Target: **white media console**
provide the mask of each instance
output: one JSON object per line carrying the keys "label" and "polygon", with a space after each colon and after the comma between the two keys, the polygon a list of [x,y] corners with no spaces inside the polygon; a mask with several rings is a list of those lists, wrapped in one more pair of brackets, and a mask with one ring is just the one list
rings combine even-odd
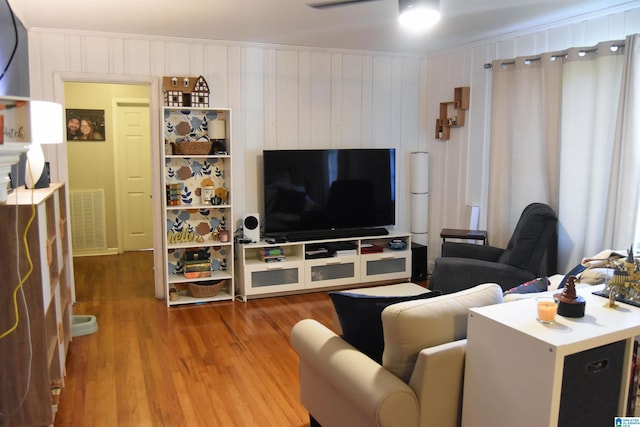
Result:
{"label": "white media console", "polygon": [[[408,280],[411,276],[411,233],[390,231],[388,235],[315,240],[300,242],[270,243],[263,240],[257,243],[237,244],[238,266],[236,273],[236,294],[245,301],[249,298],[308,292],[331,288],[352,287],[362,284]],[[314,258],[317,248],[328,245],[354,247],[330,256]],[[263,259],[265,253],[273,252],[277,253],[280,248],[283,256],[278,260],[268,262]],[[397,238],[407,243],[405,249],[391,249],[389,243]],[[382,251],[369,253],[371,245],[382,248]]]}

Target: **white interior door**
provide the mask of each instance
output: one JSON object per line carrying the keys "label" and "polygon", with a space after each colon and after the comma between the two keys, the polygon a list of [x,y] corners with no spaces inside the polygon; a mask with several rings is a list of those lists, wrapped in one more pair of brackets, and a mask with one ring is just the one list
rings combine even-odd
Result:
{"label": "white interior door", "polygon": [[152,221],[151,179],[150,114],[148,102],[118,101],[116,109],[116,141],[118,156],[116,178],[118,187],[120,210],[120,247],[125,251],[148,249],[153,247]]}

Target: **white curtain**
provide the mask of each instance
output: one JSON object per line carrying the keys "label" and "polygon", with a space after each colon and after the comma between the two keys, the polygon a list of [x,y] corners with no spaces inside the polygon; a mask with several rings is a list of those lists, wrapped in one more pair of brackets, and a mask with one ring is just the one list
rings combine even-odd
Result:
{"label": "white curtain", "polygon": [[[492,132],[490,158],[489,220],[488,227],[492,244],[505,245],[524,206],[532,202],[547,202],[559,215],[558,271],[568,271],[583,258],[608,248],[626,248],[633,240],[637,221],[640,181],[640,163],[638,75],[637,35],[628,37],[625,42],[606,42],[590,48],[578,48],[559,53],[542,55],[538,58],[520,58],[510,61],[495,61],[493,65]],[[610,47],[622,45],[617,51]]]}
{"label": "white curtain", "polygon": [[559,220],[559,265],[569,269],[583,257],[593,255],[606,248],[611,248],[611,236],[605,236],[605,224],[610,209],[615,210],[615,202],[608,207],[609,185],[615,178],[618,168],[618,159],[614,158],[614,145],[624,57],[618,54],[613,55],[608,45],[600,44],[595,51],[579,56],[580,49],[569,49],[564,67],[563,83],[561,165]]}
{"label": "white curtain", "polygon": [[[610,241],[605,240],[605,246],[616,248],[629,248],[632,243],[638,244],[640,240],[640,34],[630,36],[626,38],[625,59],[621,84],[613,152],[613,158],[614,170],[611,177],[607,203],[607,211],[613,213],[606,218],[604,235],[610,237]],[[636,245],[636,251],[640,250]]]}
{"label": "white curtain", "polygon": [[524,208],[532,202],[548,203],[556,212],[558,205],[558,181],[562,63],[557,55],[545,54],[537,57],[523,57],[508,61],[493,61],[491,136],[488,220],[487,228],[492,245],[505,247]]}

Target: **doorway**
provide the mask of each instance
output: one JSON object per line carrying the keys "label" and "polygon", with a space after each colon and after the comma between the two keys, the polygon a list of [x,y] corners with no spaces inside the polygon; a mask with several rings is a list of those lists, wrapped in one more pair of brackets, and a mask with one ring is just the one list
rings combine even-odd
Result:
{"label": "doorway", "polygon": [[150,85],[120,84],[66,81],[63,86],[66,112],[90,111],[104,118],[103,130],[104,139],[89,141],[73,139],[67,141],[68,176],[74,256],[115,254],[127,251],[152,249],[153,245],[151,193],[152,189],[151,162]]}

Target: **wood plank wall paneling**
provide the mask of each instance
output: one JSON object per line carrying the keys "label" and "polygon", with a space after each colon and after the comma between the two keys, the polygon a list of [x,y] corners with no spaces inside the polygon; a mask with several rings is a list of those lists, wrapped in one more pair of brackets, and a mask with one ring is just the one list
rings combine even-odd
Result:
{"label": "wood plank wall paneling", "polygon": [[309,148],[322,148],[326,142],[330,134],[331,114],[331,89],[332,85],[331,76],[331,54],[327,52],[311,52],[309,60],[310,64],[309,69],[308,80],[310,88],[310,99],[312,100],[308,105],[308,110],[310,126],[307,132],[310,143]]}
{"label": "wood plank wall paneling", "polygon": [[298,356],[289,344],[290,329],[302,318],[313,318],[328,326],[332,325],[332,304],[326,292],[253,300],[167,308],[163,302],[153,297],[152,252],[131,252],[120,255],[74,259],[77,296],[74,313],[96,315],[99,330],[93,334],[76,337],[71,343],[67,361],[67,373],[55,423],[56,427],[81,426],[162,426],[253,427],[308,426],[308,416],[299,399]]}
{"label": "wood plank wall paneling", "polygon": [[[486,224],[488,179],[490,73],[480,67],[496,58],[508,58],[577,46],[586,46],[640,32],[640,8],[637,3],[529,32],[504,36],[424,57],[383,53],[253,44],[221,41],[189,40],[117,34],[66,32],[37,28],[29,30],[29,46],[31,97],[62,101],[55,98],[56,73],[87,74],[123,78],[128,76],[203,75],[212,87],[212,105],[234,109],[233,133],[235,149],[244,156],[234,156],[234,167],[245,172],[235,174],[237,188],[242,190],[236,201],[235,215],[260,211],[260,153],[263,148],[385,147],[394,145],[399,151],[399,170],[406,172],[410,151],[430,151],[430,179],[429,247],[430,265],[439,252],[439,231],[444,227],[464,227],[465,204],[481,205],[480,225]],[[435,120],[440,102],[451,100],[454,86],[472,86],[468,124],[453,131],[450,141],[438,141],[433,138]],[[407,173],[400,173],[398,228],[407,230],[410,224]],[[57,147],[58,162],[64,164],[64,146]],[[56,163],[55,155],[48,161]]]}
{"label": "wood plank wall paneling", "polygon": [[297,148],[299,143],[299,132],[298,125],[300,109],[299,100],[299,91],[300,79],[298,67],[299,61],[298,52],[294,51],[276,51],[276,86],[275,90],[276,102],[275,121],[275,148]]}

